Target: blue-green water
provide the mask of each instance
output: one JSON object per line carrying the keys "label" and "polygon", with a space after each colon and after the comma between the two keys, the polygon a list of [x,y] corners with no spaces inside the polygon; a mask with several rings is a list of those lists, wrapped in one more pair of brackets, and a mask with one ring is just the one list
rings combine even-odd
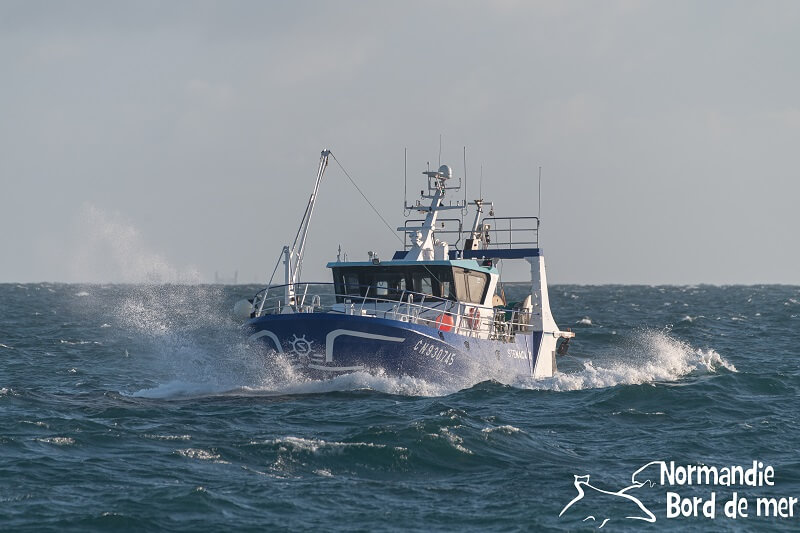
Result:
{"label": "blue-green water", "polygon": [[[447,390],[419,380],[355,374],[324,382],[300,382],[265,368],[262,358],[244,343],[229,310],[237,299],[253,294],[255,287],[0,284],[0,529],[29,531],[142,530],[192,531],[197,530],[594,530],[608,517],[604,530],[796,530],[800,517],[768,517],[726,518],[719,502],[716,518],[666,518],[667,491],[727,499],[735,489],[742,496],[800,496],[798,405],[800,325],[800,288],[783,286],[710,287],[558,286],[551,288],[552,307],[559,325],[578,332],[569,356],[559,359],[560,374],[551,380],[510,383],[478,382],[463,390]],[[655,459],[721,467],[762,461],[776,470],[773,487],[683,487],[647,486],[636,493],[657,518],[655,523],[627,519],[619,501],[583,502],[558,515],[577,494],[573,476],[589,474],[593,485],[613,492],[629,485],[635,469]]]}

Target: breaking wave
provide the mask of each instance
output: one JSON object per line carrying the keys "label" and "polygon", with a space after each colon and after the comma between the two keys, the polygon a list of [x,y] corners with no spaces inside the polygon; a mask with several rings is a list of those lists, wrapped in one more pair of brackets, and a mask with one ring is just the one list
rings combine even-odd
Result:
{"label": "breaking wave", "polygon": [[559,373],[554,377],[542,380],[534,380],[526,379],[514,385],[535,389],[543,389],[561,391],[611,387],[619,385],[633,385],[658,382],[673,382],[694,374],[707,374],[722,371],[737,372],[736,368],[713,349],[699,349],[662,331],[645,330],[633,339],[630,345],[613,354],[588,360],[582,362],[583,368],[576,371]]}

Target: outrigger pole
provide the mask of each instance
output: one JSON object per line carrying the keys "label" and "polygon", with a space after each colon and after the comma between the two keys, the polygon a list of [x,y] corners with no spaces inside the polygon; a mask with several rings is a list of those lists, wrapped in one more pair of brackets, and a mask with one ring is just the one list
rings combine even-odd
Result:
{"label": "outrigger pole", "polygon": [[292,306],[296,304],[295,295],[295,285],[299,282],[302,268],[303,256],[311,218],[313,213],[319,189],[331,152],[330,150],[322,150],[315,184],[299,227],[292,247],[284,246],[283,250],[285,270],[285,303]]}

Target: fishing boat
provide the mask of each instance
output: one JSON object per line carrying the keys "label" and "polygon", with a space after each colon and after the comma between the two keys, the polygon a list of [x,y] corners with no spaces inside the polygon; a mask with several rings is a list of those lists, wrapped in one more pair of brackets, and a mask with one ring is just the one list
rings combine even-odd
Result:
{"label": "fishing boat", "polygon": [[[452,198],[461,189],[462,179],[455,180],[448,164],[423,172],[428,184],[414,204],[404,200],[405,214],[421,217],[407,220],[397,231],[405,234],[403,249],[395,251],[390,261],[381,259],[377,253],[367,252],[365,261],[351,261],[339,251],[336,260],[327,264],[333,281],[322,283],[300,281],[309,226],[331,152],[325,149],[321,154],[315,183],[292,246],[284,246],[269,284],[250,299],[237,302],[235,311],[247,318],[244,327],[249,339],[266,347],[271,357],[289,363],[295,370],[316,380],[359,371],[377,372],[392,376],[409,376],[437,383],[464,383],[493,379],[505,382],[520,378],[546,378],[555,374],[557,352],[565,352],[574,332],[559,330],[550,310],[544,258],[538,244],[539,216],[496,217],[492,202]],[[507,303],[499,280],[498,261],[523,260],[530,264],[531,281],[530,292],[521,302]],[[284,284],[272,284],[281,262],[284,270]],[[471,210],[474,217],[471,224],[463,222]]]}

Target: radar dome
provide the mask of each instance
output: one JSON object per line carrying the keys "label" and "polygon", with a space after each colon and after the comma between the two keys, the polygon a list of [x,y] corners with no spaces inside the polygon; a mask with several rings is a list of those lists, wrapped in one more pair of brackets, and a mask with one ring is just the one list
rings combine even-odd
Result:
{"label": "radar dome", "polygon": [[441,165],[438,170],[438,171],[443,177],[448,178],[452,178],[453,173],[452,172],[452,168],[447,165]]}

